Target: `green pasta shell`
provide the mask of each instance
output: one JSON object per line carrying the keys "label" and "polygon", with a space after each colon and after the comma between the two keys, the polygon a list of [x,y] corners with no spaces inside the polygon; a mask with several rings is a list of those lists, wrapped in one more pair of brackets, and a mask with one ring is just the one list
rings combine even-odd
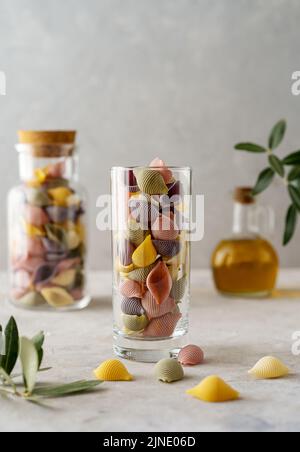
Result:
{"label": "green pasta shell", "polygon": [[147,278],[148,276],[151,272],[155,266],[155,263],[145,268],[138,268],[127,274],[126,275],[127,278],[133,281],[146,283]]}
{"label": "green pasta shell", "polygon": [[170,295],[174,300],[178,302],[182,300],[185,294],[187,281],[186,276],[185,276],[180,279],[176,281],[173,282],[173,284]]}
{"label": "green pasta shell", "polygon": [[40,293],[36,292],[33,291],[28,293],[18,300],[18,304],[23,305],[21,306],[29,308],[38,306],[46,303],[45,299],[43,297]]}
{"label": "green pasta shell", "polygon": [[139,187],[142,192],[151,195],[157,195],[168,194],[168,188],[162,176],[158,171],[146,168],[135,169],[134,173]]}
{"label": "green pasta shell", "polygon": [[142,331],[149,323],[147,316],[143,315],[139,316],[133,315],[128,315],[124,314],[123,317],[123,321],[124,325],[128,330],[138,332],[138,331]]}
{"label": "green pasta shell", "polygon": [[158,362],[155,366],[154,371],[155,377],[159,380],[166,383],[171,383],[177,381],[178,381],[184,378],[184,373],[183,369],[181,365],[177,360],[169,358],[165,359],[163,359]]}
{"label": "green pasta shell", "polygon": [[133,244],[138,247],[145,239],[146,235],[148,235],[148,231],[141,228],[141,226],[134,220],[129,220],[128,225],[127,235],[127,239]]}
{"label": "green pasta shell", "polygon": [[68,246],[68,242],[65,230],[61,227],[53,224],[48,223],[45,227],[47,233],[47,237],[54,242],[61,244],[66,247]]}
{"label": "green pasta shell", "polygon": [[39,207],[42,207],[49,206],[52,202],[47,193],[44,191],[40,189],[34,188],[27,188],[26,192],[26,196],[27,202],[31,205]]}

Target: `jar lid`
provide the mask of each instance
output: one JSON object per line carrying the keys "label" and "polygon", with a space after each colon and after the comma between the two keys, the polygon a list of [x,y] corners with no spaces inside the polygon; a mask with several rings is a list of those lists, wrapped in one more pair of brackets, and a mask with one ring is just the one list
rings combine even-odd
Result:
{"label": "jar lid", "polygon": [[18,151],[30,153],[33,157],[50,158],[67,157],[73,155],[75,149],[76,131],[68,130],[38,131],[26,130],[18,130],[19,142],[16,147]]}
{"label": "jar lid", "polygon": [[253,188],[251,187],[237,187],[234,192],[234,200],[239,203],[244,204],[254,204],[255,202],[255,198],[253,195]]}

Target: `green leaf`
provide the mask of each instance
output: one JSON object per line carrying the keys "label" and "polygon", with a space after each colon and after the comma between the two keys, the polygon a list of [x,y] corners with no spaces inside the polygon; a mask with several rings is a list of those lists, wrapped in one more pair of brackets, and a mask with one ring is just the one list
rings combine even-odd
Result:
{"label": "green leaf", "polygon": [[292,185],[289,185],[288,189],[289,193],[294,205],[297,209],[299,212],[300,210],[300,189]]}
{"label": "green leaf", "polygon": [[17,325],[15,319],[11,317],[5,329],[5,355],[0,355],[0,365],[8,375],[10,375],[15,366],[18,357],[19,349],[19,335]]}
{"label": "green leaf", "polygon": [[36,383],[36,379],[39,366],[39,359],[35,344],[29,339],[23,336],[20,340],[20,358],[22,366],[23,378],[27,394],[31,394],[33,391]]}
{"label": "green leaf", "polygon": [[300,151],[296,151],[284,158],[283,161],[284,165],[291,166],[293,166],[300,165]]}
{"label": "green leaf", "polygon": [[96,380],[80,380],[82,381],[77,381],[69,384],[40,387],[36,387],[33,393],[35,396],[39,396],[49,398],[61,397],[78,393],[89,391],[96,387],[102,383],[102,381]]}
{"label": "green leaf", "polygon": [[270,168],[267,168],[261,172],[259,176],[255,186],[253,190],[253,195],[255,196],[261,193],[269,187],[272,182],[275,175],[274,171]]}
{"label": "green leaf", "polygon": [[276,173],[281,177],[284,177],[285,175],[285,171],[284,166],[280,159],[276,156],[274,155],[270,155],[269,158],[269,162],[271,167],[274,171]]}
{"label": "green leaf", "polygon": [[43,350],[43,346],[45,338],[44,333],[45,332],[40,332],[32,338],[32,342],[33,342],[36,348],[38,354],[39,362],[39,369],[42,363],[44,353]]}
{"label": "green leaf", "polygon": [[289,243],[294,235],[296,228],[297,224],[298,216],[297,208],[292,204],[289,208],[287,213],[283,243],[284,247],[285,246]]}
{"label": "green leaf", "polygon": [[252,143],[240,143],[235,146],[236,151],[237,150],[244,151],[255,153],[266,153],[267,151],[268,150],[259,145]]}
{"label": "green leaf", "polygon": [[286,121],[285,120],[281,120],[273,128],[269,138],[269,148],[272,150],[277,148],[281,143],[284,137],[286,131],[287,125]]}
{"label": "green leaf", "polygon": [[0,377],[4,383],[12,387],[14,392],[17,392],[15,383],[14,382],[10,376],[6,372],[3,368],[0,368]]}
{"label": "green leaf", "polygon": [[298,167],[294,167],[290,172],[288,176],[288,181],[292,182],[298,179],[300,179],[300,166],[296,166]]}

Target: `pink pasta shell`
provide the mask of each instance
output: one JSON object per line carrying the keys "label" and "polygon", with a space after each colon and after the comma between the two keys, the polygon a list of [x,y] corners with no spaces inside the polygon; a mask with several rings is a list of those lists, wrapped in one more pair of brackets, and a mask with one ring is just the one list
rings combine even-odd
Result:
{"label": "pink pasta shell", "polygon": [[156,301],[158,305],[162,303],[169,297],[172,287],[172,279],[167,267],[165,263],[160,260],[150,273],[147,278],[146,284],[149,291]]}
{"label": "pink pasta shell", "polygon": [[148,326],[144,329],[143,336],[146,337],[158,337],[162,338],[166,337],[170,337],[173,333],[179,320],[181,319],[182,315],[179,313],[168,313],[161,317],[152,319]]}
{"label": "pink pasta shell", "polygon": [[164,161],[159,158],[155,158],[150,164],[150,167],[155,168],[162,176],[166,184],[167,184],[171,183],[173,179],[173,175],[171,170],[168,168],[167,167]]}
{"label": "pink pasta shell", "polygon": [[187,366],[191,366],[201,364],[204,360],[204,353],[201,348],[195,345],[190,344],[182,348],[178,356],[178,361],[183,365]]}
{"label": "pink pasta shell", "polygon": [[176,307],[176,305],[175,301],[171,298],[170,297],[166,299],[163,303],[159,304],[158,305],[155,299],[149,291],[147,291],[142,300],[142,305],[145,311],[148,318],[151,319],[155,318],[160,317],[166,314],[174,311]]}
{"label": "pink pasta shell", "polygon": [[152,233],[153,237],[157,240],[176,240],[180,232],[175,224],[174,220],[174,216],[172,213],[168,215],[160,215],[152,225]]}
{"label": "pink pasta shell", "polygon": [[144,291],[143,285],[136,281],[129,280],[125,279],[127,280],[121,281],[119,288],[120,292],[124,297],[131,298],[139,298],[141,299],[143,297]]}

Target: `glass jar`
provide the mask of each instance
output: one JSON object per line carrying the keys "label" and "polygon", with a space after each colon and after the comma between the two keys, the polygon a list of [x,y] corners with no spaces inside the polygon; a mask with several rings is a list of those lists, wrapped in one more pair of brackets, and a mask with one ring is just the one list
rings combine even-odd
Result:
{"label": "glass jar", "polygon": [[188,234],[190,227],[191,172],[189,168],[165,168],[152,166],[139,168],[112,168],[112,227],[113,263],[114,351],[118,356],[129,359],[144,362],[155,362],[164,357],[176,356],[181,347],[185,345],[188,328],[188,316],[190,297],[190,244]]}
{"label": "glass jar", "polygon": [[10,191],[8,201],[9,250],[10,300],[17,306],[27,308],[53,308],[64,310],[85,308],[91,300],[86,291],[86,228],[85,224],[86,200],[84,192],[77,182],[77,162],[75,150],[75,132],[41,132],[19,131],[20,143],[15,146],[19,154],[19,164],[21,184]]}
{"label": "glass jar", "polygon": [[262,231],[266,232],[273,228],[273,213],[270,209],[257,205],[253,196],[251,188],[237,188],[235,192],[235,197],[233,235],[231,238],[221,241],[215,250],[212,257],[212,267],[215,284],[218,291],[225,295],[252,297],[265,297],[270,295],[275,287],[278,273],[279,261],[277,254],[270,242],[263,237]]}

